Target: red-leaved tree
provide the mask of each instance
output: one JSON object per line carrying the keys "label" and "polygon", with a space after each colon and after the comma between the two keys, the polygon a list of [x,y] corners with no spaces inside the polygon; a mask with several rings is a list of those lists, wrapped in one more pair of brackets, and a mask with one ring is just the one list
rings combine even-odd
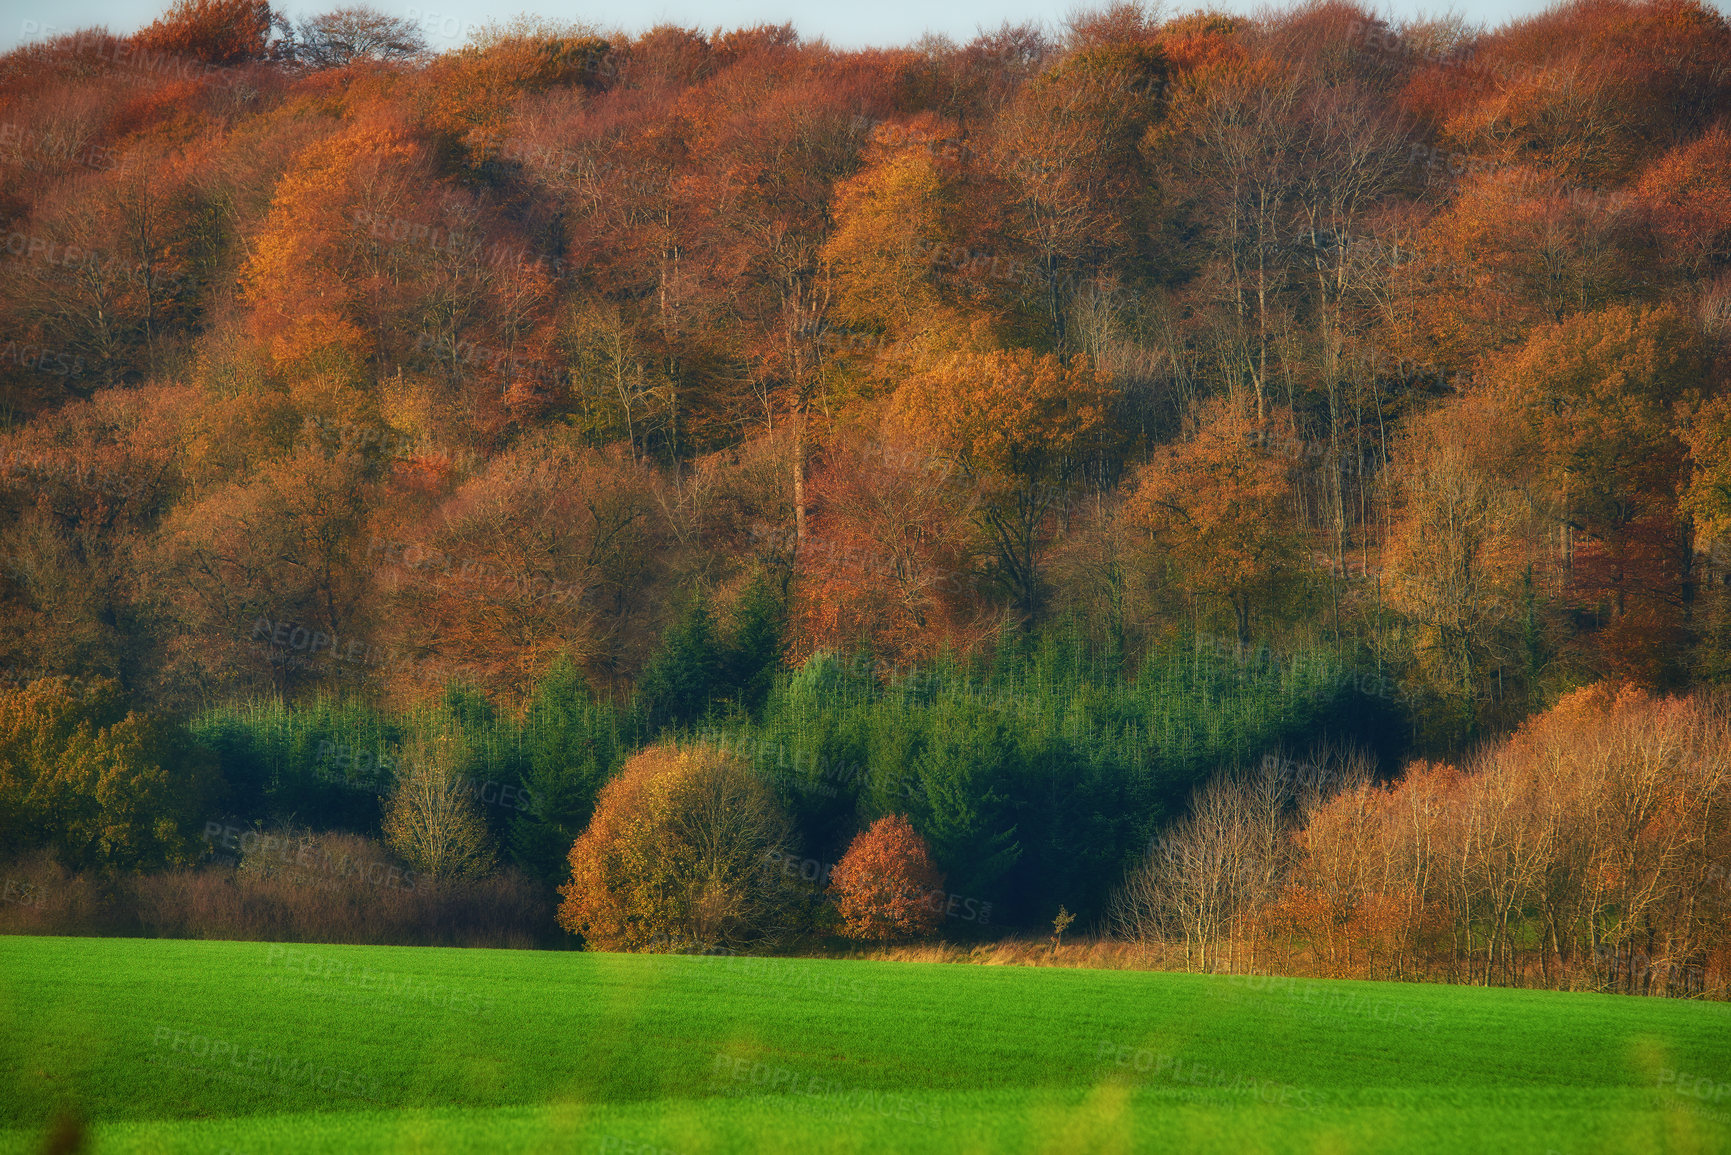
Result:
{"label": "red-leaved tree", "polygon": [[831,876],[831,888],[844,921],[843,934],[853,938],[884,940],[928,934],[937,928],[943,917],[942,889],[945,881],[933,862],[926,842],[902,816],[888,814],[856,837]]}
{"label": "red-leaved tree", "polygon": [[265,58],[273,25],[273,14],[267,0],[177,0],[170,10],[133,37],[134,46],[144,51],[187,57],[218,66],[234,66]]}

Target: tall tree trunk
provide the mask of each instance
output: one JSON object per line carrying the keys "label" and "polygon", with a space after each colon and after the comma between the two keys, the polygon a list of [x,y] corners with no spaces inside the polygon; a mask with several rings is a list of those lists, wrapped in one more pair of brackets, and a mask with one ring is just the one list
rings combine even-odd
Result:
{"label": "tall tree trunk", "polygon": [[807,507],[806,492],[808,403],[802,394],[795,415],[792,471],[795,530],[795,554],[801,549],[805,540]]}

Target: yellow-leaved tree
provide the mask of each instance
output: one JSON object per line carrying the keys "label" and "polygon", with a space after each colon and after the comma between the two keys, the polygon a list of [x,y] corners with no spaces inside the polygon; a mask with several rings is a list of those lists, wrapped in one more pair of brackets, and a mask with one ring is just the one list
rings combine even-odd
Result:
{"label": "yellow-leaved tree", "polygon": [[602,791],[591,823],[570,850],[571,881],[561,889],[560,924],[600,949],[629,950],[734,948],[754,941],[775,940],[798,928],[810,896],[797,878],[788,876],[783,864],[793,848],[793,828],[769,784],[736,758],[708,746],[678,749],[664,744],[640,752]]}
{"label": "yellow-leaved tree", "polygon": [[1269,442],[1251,416],[1229,402],[1216,400],[1204,406],[1192,437],[1162,448],[1138,473],[1122,513],[1128,525],[1153,546],[1156,562],[1182,591],[1206,601],[1224,602],[1231,608],[1239,644],[1249,644],[1254,611],[1274,605],[1299,572],[1302,541],[1293,506],[1295,461],[1275,446],[1295,441]]}
{"label": "yellow-leaved tree", "polygon": [[903,342],[919,344],[924,336],[960,326],[960,321],[947,312],[939,288],[937,270],[954,239],[951,224],[958,210],[956,199],[935,159],[923,149],[908,147],[889,154],[836,187],[834,210],[836,228],[822,249],[822,259],[834,275],[835,290],[834,316],[845,331],[845,338],[832,342],[843,356],[876,350],[879,336],[887,347]]}
{"label": "yellow-leaved tree", "polygon": [[0,689],[0,842],[10,851],[47,845],[73,868],[143,869],[190,865],[199,857],[199,822],[206,819],[221,787],[213,757],[176,724],[130,708],[120,684],[102,679],[41,678],[23,686]]}
{"label": "yellow-leaved tree", "polygon": [[1118,451],[1121,440],[1108,421],[1119,393],[1084,355],[1067,360],[1027,350],[956,353],[905,382],[893,398],[892,412],[915,444],[927,449],[946,465],[956,486],[957,501],[972,505],[976,521],[990,541],[999,577],[1026,619],[1037,618],[1041,606],[1043,562],[1060,518],[1082,486],[1088,464],[1103,464]]}

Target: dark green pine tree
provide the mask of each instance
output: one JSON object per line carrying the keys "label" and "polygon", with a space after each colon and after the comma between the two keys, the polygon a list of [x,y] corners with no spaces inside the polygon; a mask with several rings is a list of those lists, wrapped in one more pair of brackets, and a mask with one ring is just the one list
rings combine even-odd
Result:
{"label": "dark green pine tree", "polygon": [[716,639],[714,625],[705,594],[700,590],[692,595],[662,639],[661,647],[645,668],[637,683],[638,706],[650,736],[670,727],[690,725],[703,717],[720,680],[722,655]]}
{"label": "dark green pine tree", "polygon": [[727,645],[720,656],[716,696],[730,699],[744,711],[755,716],[760,713],[780,668],[785,609],[783,598],[770,575],[759,572],[745,589],[735,609]]}
{"label": "dark green pine tree", "polygon": [[617,713],[609,706],[596,702],[582,673],[568,657],[560,656],[536,685],[524,719],[521,747],[521,783],[524,793],[518,800],[519,810],[510,823],[507,843],[512,859],[528,873],[555,886],[566,880],[570,847],[590,820],[599,792],[621,763],[621,746]]}

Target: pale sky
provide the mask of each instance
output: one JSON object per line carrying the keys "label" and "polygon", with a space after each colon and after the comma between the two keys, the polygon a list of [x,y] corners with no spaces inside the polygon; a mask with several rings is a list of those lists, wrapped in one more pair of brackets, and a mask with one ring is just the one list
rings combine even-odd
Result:
{"label": "pale sky", "polygon": [[[911,43],[927,31],[944,33],[963,43],[982,28],[994,29],[1005,22],[1039,21],[1055,27],[1077,7],[1105,7],[1104,3],[1079,5],[1073,0],[954,0],[940,5],[927,0],[879,0],[865,4],[823,3],[818,0],[652,0],[648,3],[611,2],[578,5],[516,0],[421,0],[414,5],[395,0],[373,0],[372,8],[409,17],[422,26],[434,50],[459,46],[474,26],[528,12],[635,32],[662,22],[705,30],[790,21],[806,39],[822,37],[838,47],[891,46]],[[102,24],[114,33],[131,33],[154,18],[171,0],[0,0],[0,52],[32,40]],[[1422,13],[1456,12],[1471,22],[1493,25],[1549,6],[1539,0],[1459,0],[1452,4],[1403,2],[1381,7],[1397,21]],[[356,0],[302,3],[297,0],[282,6],[295,18],[343,6]],[[1168,12],[1211,6],[1247,12],[1262,6],[1241,1],[1210,4],[1188,1],[1165,6]]]}

